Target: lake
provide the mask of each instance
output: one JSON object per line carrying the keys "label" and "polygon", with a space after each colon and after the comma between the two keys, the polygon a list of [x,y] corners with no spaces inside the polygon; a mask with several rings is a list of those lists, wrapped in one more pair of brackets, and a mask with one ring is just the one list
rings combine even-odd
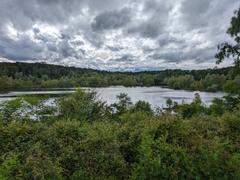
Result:
{"label": "lake", "polygon": [[[166,107],[166,101],[169,97],[174,101],[181,104],[182,102],[189,103],[193,101],[195,93],[199,93],[203,102],[206,106],[210,105],[212,100],[215,98],[219,98],[223,97],[226,93],[218,92],[203,92],[195,91],[177,90],[160,87],[132,87],[112,86],[114,87],[94,88],[83,88],[88,89],[94,90],[98,93],[98,98],[105,101],[109,104],[116,102],[116,96],[121,93],[127,93],[133,102],[140,100],[146,101],[150,103],[152,107]],[[0,93],[0,103],[10,100],[18,96],[27,95],[51,95],[56,96],[74,93],[75,89],[56,89],[36,91],[14,91],[6,93]]]}

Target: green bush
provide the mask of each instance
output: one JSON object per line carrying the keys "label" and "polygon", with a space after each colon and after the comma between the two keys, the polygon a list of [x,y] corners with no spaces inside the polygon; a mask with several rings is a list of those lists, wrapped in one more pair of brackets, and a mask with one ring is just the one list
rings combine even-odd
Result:
{"label": "green bush", "polygon": [[60,115],[64,118],[69,119],[73,119],[85,121],[87,120],[91,121],[94,120],[100,120],[104,115],[105,111],[105,107],[104,103],[98,100],[97,101],[96,93],[94,92],[85,92],[84,90],[78,89],[77,90],[77,91],[71,95],[60,98],[59,103],[59,107]]}
{"label": "green bush", "polygon": [[[54,115],[51,120],[31,121],[20,121],[11,116],[12,121],[0,121],[0,179],[7,179],[239,179],[240,153],[239,149],[240,145],[240,114],[238,110],[239,103],[236,96],[227,97],[222,100],[215,100],[212,106],[208,108],[202,106],[200,97],[196,94],[194,102],[189,105],[178,105],[178,115],[172,115],[168,113],[154,114],[148,103],[140,101],[133,105],[127,96],[122,95],[119,102],[115,104],[115,110],[108,107],[96,99],[95,93],[78,90],[75,94],[61,98],[59,103],[60,115]],[[19,101],[13,101],[8,106],[15,110],[19,106]],[[31,99],[32,104],[38,104],[38,99]]]}

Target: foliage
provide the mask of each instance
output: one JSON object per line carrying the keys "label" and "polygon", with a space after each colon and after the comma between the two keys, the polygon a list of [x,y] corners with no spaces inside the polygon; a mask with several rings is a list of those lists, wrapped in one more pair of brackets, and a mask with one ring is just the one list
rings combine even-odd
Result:
{"label": "foliage", "polygon": [[193,102],[189,104],[185,104],[185,103],[181,105],[178,105],[177,108],[177,112],[184,118],[190,118],[195,115],[198,115],[206,113],[207,110],[206,109],[202,104],[201,98],[200,97],[198,93],[196,93]]}
{"label": "foliage", "polygon": [[193,76],[189,75],[181,75],[183,76],[172,77],[165,79],[165,83],[170,87],[174,88],[175,89],[192,89],[192,86],[194,82],[194,80]]}
{"label": "foliage", "polygon": [[57,111],[55,107],[53,106],[44,105],[44,102],[50,97],[46,96],[22,96],[6,102],[2,104],[1,103],[0,112],[0,118],[3,122],[18,121],[28,121],[29,119],[40,120],[55,113]]}
{"label": "foliage", "polygon": [[215,74],[207,74],[205,77],[199,80],[195,80],[193,76],[187,75],[167,77],[164,81],[167,86],[171,88],[178,89],[197,90],[202,90],[215,92],[216,91],[228,91],[237,92],[237,88],[233,87],[230,85],[231,79],[227,80],[227,78],[225,75]]}
{"label": "foliage", "polygon": [[[170,88],[183,89],[214,91],[219,91],[224,90],[229,91],[229,89],[223,89],[223,86],[230,83],[240,72],[231,67],[219,69],[193,70],[190,71],[186,70],[167,70],[151,72],[111,72],[77,68],[37,63],[32,64],[30,63],[0,63],[0,91],[33,89],[40,88],[56,88],[85,87],[103,87],[112,85],[133,86],[153,86],[166,85],[170,87]],[[230,90],[237,90],[233,88]]]}
{"label": "foliage", "polygon": [[173,106],[173,102],[171,98],[169,98],[166,100],[166,104],[168,108],[171,108]]}
{"label": "foliage", "polygon": [[234,39],[235,43],[235,44],[230,43],[226,42],[223,43],[218,46],[219,51],[216,55],[217,60],[218,59],[217,63],[221,63],[225,58],[229,58],[230,57],[234,58],[235,64],[238,68],[240,64],[240,7],[236,12],[235,10],[235,15],[233,16],[231,20],[231,24],[227,31],[228,34]]}
{"label": "foliage", "polygon": [[[30,120],[26,121],[19,121],[13,116],[13,121],[0,121],[0,169],[1,179],[179,179],[240,179],[240,153],[239,149],[240,145],[240,114],[238,108],[240,103],[237,96],[226,96],[223,100],[216,99],[209,108],[202,105],[200,96],[196,93],[195,100],[189,105],[185,104],[177,106],[178,115],[164,114],[154,114],[148,102],[140,101],[133,104],[125,93],[118,95],[119,102],[113,105],[119,109],[113,109],[109,106],[98,101],[94,92],[79,90],[75,94],[60,98],[58,106],[60,114],[53,114],[51,121],[43,119],[39,121]],[[19,105],[16,100],[11,106],[15,107]],[[29,102],[38,102],[36,96]]]}
{"label": "foliage", "polygon": [[114,111],[115,109],[117,114],[122,114],[124,113],[131,107],[132,103],[130,97],[128,97],[128,95],[124,93],[119,93],[121,94],[117,95],[118,102],[113,104],[112,107],[113,109],[114,107]]}
{"label": "foliage", "polygon": [[62,117],[67,119],[71,119],[82,120],[82,121],[100,119],[104,116],[105,110],[105,104],[98,100],[97,101],[96,92],[89,92],[85,93],[82,89],[77,89],[77,90],[73,95],[65,97],[60,98],[59,101],[59,112]]}
{"label": "foliage", "polygon": [[136,102],[133,108],[132,109],[133,112],[143,112],[151,114],[153,114],[153,110],[152,112],[151,105],[147,102],[143,101],[139,100],[141,101]]}

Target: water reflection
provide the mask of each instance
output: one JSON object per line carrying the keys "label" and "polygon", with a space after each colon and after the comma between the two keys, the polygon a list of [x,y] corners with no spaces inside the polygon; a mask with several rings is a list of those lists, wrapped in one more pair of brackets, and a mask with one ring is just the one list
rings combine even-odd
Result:
{"label": "water reflection", "polygon": [[[161,107],[165,107],[166,99],[170,98],[178,103],[182,103],[183,102],[188,103],[192,102],[195,92],[199,93],[201,97],[204,104],[209,105],[214,98],[222,98],[225,94],[221,92],[212,93],[208,92],[187,91],[183,90],[175,90],[166,88],[158,87],[131,87],[113,86],[115,87],[95,88],[83,88],[88,89],[94,90],[98,93],[98,97],[102,100],[107,102],[109,104],[116,102],[116,96],[121,93],[127,93],[133,102],[135,102],[139,100],[143,100],[148,102],[154,107],[158,106]],[[12,92],[0,94],[0,103],[7,101],[17,96],[28,95],[60,95],[73,93],[75,89],[67,89],[69,90],[63,89],[65,90],[43,91],[34,91]]]}

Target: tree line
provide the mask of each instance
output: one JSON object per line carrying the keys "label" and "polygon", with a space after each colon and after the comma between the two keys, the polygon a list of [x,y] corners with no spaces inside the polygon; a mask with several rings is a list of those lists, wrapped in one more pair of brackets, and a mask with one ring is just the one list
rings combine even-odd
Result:
{"label": "tree line", "polygon": [[240,88],[233,86],[238,80],[239,70],[233,67],[230,67],[218,69],[194,70],[168,70],[148,72],[112,72],[78,68],[72,67],[67,67],[38,63],[18,63],[0,63],[0,90],[3,91],[8,90],[42,88],[54,88],[85,87],[102,87],[114,85],[133,86],[167,86],[171,88],[182,89],[212,91],[233,91]]}

